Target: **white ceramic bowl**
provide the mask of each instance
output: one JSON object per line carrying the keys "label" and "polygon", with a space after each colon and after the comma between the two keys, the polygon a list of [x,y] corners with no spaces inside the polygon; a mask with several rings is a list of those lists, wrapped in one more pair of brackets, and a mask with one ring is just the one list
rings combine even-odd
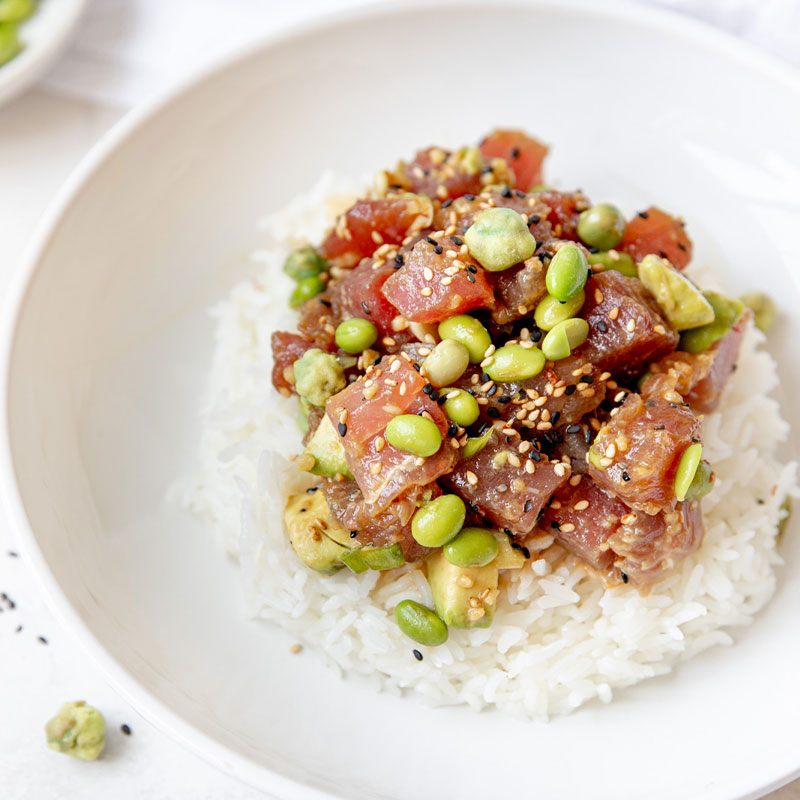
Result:
{"label": "white ceramic bowl", "polygon": [[0,105],[16,96],[41,76],[58,56],[76,27],[89,0],[41,0],[35,14],[20,27],[20,37],[25,45],[24,50],[11,61],[0,67]]}
{"label": "white ceramic bowl", "polygon": [[737,646],[705,653],[670,676],[622,692],[611,706],[595,705],[548,724],[529,724],[492,714],[427,709],[413,699],[378,695],[360,681],[339,681],[310,654],[291,656],[287,635],[243,618],[236,572],[204,527],[164,501],[169,483],[192,467],[198,435],[196,412],[211,354],[213,329],[205,309],[243,274],[243,254],[259,243],[254,222],[330,168],[349,175],[373,170],[426,143],[471,141],[496,124],[523,126],[555,145],[548,175],[634,209],[654,200],[687,216],[700,259],[714,261],[733,292],[767,285],[785,314],[771,342],[782,366],[784,410],[798,428],[796,349],[800,327],[796,239],[800,164],[800,80],[747,47],[692,23],[628,6],[556,4],[440,9],[420,6],[352,16],[243,53],[124,122],[93,152],[60,197],[26,265],[14,302],[7,356],[8,447],[2,479],[10,515],[57,611],[121,690],[142,712],[218,766],[281,798],[484,798],[500,791],[551,798],[734,798],[754,796],[798,772],[800,552],[795,524],[786,533],[778,593],[753,627],[737,633]]}

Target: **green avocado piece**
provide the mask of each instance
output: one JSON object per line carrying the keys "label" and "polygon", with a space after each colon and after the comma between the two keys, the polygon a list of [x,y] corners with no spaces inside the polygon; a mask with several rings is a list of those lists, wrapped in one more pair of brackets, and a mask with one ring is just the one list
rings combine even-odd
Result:
{"label": "green avocado piece", "polygon": [[391,545],[376,548],[370,547],[363,547],[351,550],[342,557],[342,562],[355,573],[359,574],[369,569],[380,571],[400,567],[406,562],[401,546],[396,543]]}
{"label": "green avocado piece", "polygon": [[46,723],[45,730],[48,747],[52,749],[82,760],[95,760],[104,749],[106,728],[105,720],[100,712],[82,701],[63,703],[55,716]]}
{"label": "green avocado piece", "polygon": [[518,569],[523,567],[526,561],[525,557],[521,551],[511,547],[511,542],[509,538],[506,534],[499,531],[494,531],[493,533],[498,543],[499,549],[498,554],[493,562],[498,569]]}
{"label": "green avocado piece", "polygon": [[670,264],[667,260],[652,254],[644,257],[638,265],[638,272],[641,282],[653,296],[672,327],[679,331],[685,330],[708,324],[714,321],[714,310],[710,302],[692,282]]}
{"label": "green avocado piece", "polygon": [[742,314],[744,307],[740,301],[728,298],[716,292],[708,291],[704,295],[714,310],[714,319],[708,324],[683,332],[680,338],[679,349],[695,354],[703,352],[711,347],[719,340],[726,335]]}
{"label": "green avocado piece", "polygon": [[334,477],[338,473],[350,479],[354,478],[345,459],[345,453],[341,438],[326,413],[306,448],[305,453],[314,457],[315,461],[314,467],[309,471],[313,474],[328,477]]}
{"label": "green avocado piece", "polygon": [[304,563],[316,571],[329,575],[333,574],[343,567],[342,558],[351,548],[351,539],[348,531],[332,518],[326,499],[322,491],[318,490],[311,493],[304,493],[290,497],[285,510],[284,518],[292,547]]}
{"label": "green avocado piece", "polygon": [[[427,578],[431,588],[437,615],[449,626],[464,628],[487,627],[491,624],[496,606],[498,581],[498,572],[497,559],[484,567],[460,567],[450,563],[444,556],[441,550],[437,550],[427,558]],[[483,592],[487,592],[483,599],[479,598]]]}

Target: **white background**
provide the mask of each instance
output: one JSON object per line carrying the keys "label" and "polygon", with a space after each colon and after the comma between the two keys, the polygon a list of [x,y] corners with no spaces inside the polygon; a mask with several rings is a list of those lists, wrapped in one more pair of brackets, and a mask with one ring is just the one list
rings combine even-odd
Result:
{"label": "white background", "polygon": [[[42,82],[23,97],[0,109],[0,287],[10,278],[37,223],[57,188],[84,154],[129,109],[200,64],[245,42],[304,19],[362,4],[364,0],[306,0],[302,3],[280,0],[94,0],[72,45]],[[12,533],[0,524],[0,589],[15,605],[0,597],[0,798],[10,800],[49,800],[89,798],[116,800],[183,798],[217,800],[250,800],[264,796],[215,771],[149,725],[108,684],[54,620],[40,598],[37,584],[17,552]],[[800,0],[664,0],[661,4],[708,20],[800,65]],[[64,700],[85,699],[102,710],[110,727],[106,754],[94,764],[81,763],[46,750],[41,727]],[[772,796],[776,800],[800,800],[800,786],[793,785]],[[129,738],[119,731],[123,722],[133,729]]]}

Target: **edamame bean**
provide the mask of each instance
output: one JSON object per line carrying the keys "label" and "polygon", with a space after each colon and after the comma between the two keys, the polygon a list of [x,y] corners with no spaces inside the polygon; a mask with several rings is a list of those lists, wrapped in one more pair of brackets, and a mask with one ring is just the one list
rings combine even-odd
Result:
{"label": "edamame bean", "polygon": [[753,311],[755,326],[767,334],[777,318],[777,309],[775,304],[769,296],[763,293],[749,293],[744,295],[740,298],[742,303]]}
{"label": "edamame bean", "polygon": [[346,352],[353,354],[360,353],[371,346],[378,339],[378,331],[375,325],[368,320],[360,318],[353,318],[342,321],[337,327],[335,333],[336,345]]}
{"label": "edamame bean", "polygon": [[544,367],[546,360],[542,352],[537,347],[524,348],[518,344],[508,344],[496,350],[492,357],[492,363],[485,368],[485,372],[495,381],[506,382],[524,380],[538,375]]}
{"label": "edamame bean", "polygon": [[430,354],[426,357],[422,365],[421,372],[434,387],[438,388],[458,380],[469,365],[470,355],[466,347],[459,342],[452,339],[445,339],[434,347]]}
{"label": "edamame bean", "polygon": [[559,248],[549,265],[546,274],[546,286],[549,294],[562,302],[570,300],[581,292],[586,282],[588,274],[588,262],[583,252],[577,245],[569,244]]}
{"label": "edamame bean", "polygon": [[632,257],[626,253],[612,249],[607,251],[588,254],[588,261],[590,265],[602,264],[605,270],[612,269],[618,271],[627,277],[637,277],[638,273],[636,265]]}
{"label": "edamame bean", "polygon": [[439,337],[443,340],[454,340],[464,345],[469,353],[470,363],[477,364],[484,359],[486,351],[492,343],[490,335],[484,326],[476,319],[468,315],[457,315],[441,322],[438,328]]}
{"label": "edamame bean", "polygon": [[35,10],[36,5],[35,0],[0,0],[0,23],[15,23],[23,21],[32,15]]}
{"label": "edamame bean", "polygon": [[693,443],[684,451],[679,462],[674,481],[674,487],[675,495],[678,501],[684,500],[697,472],[702,456],[702,445],[698,443]]}
{"label": "edamame bean", "polygon": [[482,567],[494,560],[498,553],[499,547],[497,541],[492,533],[480,528],[470,527],[463,528],[457,536],[443,547],[443,554],[450,563],[462,567]]}
{"label": "edamame bean", "polygon": [[326,287],[326,283],[318,276],[312,276],[300,280],[291,295],[289,301],[290,307],[296,309],[300,307],[303,303],[324,291]]}
{"label": "edamame bean", "polygon": [[542,343],[542,352],[547,360],[554,361],[568,357],[573,350],[585,342],[588,336],[589,326],[585,320],[578,318],[571,318],[558,324],[548,332]]}
{"label": "edamame bean", "polygon": [[421,457],[427,457],[436,453],[440,448],[442,441],[441,433],[435,423],[428,418],[412,414],[395,416],[387,425],[385,431],[386,440],[394,447]]}
{"label": "edamame bean", "polygon": [[[458,426],[466,427],[472,424],[478,419],[480,412],[480,408],[474,396],[467,391],[462,389],[449,387],[441,390],[441,395],[446,398],[443,408],[449,419],[456,423]],[[456,393],[456,397],[450,397],[452,393]]]}
{"label": "edamame bean", "polygon": [[703,294],[713,310],[713,322],[681,332],[679,349],[692,353],[698,353],[703,352],[711,347],[728,332],[738,319],[744,308],[741,302],[726,297],[716,292],[708,291]]}
{"label": "edamame bean", "polygon": [[616,246],[622,240],[626,224],[624,216],[616,206],[603,202],[584,211],[579,215],[577,229],[578,235],[584,243],[599,250],[608,250]]}
{"label": "edamame bean", "polygon": [[402,600],[395,608],[395,618],[400,629],[403,633],[414,641],[427,646],[437,646],[443,644],[448,639],[448,627],[438,616],[434,611],[412,600]]}
{"label": "edamame bean", "polygon": [[574,317],[581,309],[585,300],[585,294],[582,289],[577,295],[570,300],[563,303],[559,301],[554,297],[548,294],[538,304],[534,312],[534,321],[541,330],[548,331],[564,320]]}
{"label": "edamame bean", "polygon": [[480,213],[463,237],[472,257],[476,259],[486,270],[494,272],[504,270],[531,257],[536,249],[536,242],[527,225],[518,212],[507,208],[490,208]]}
{"label": "edamame bean", "polygon": [[474,437],[468,438],[466,443],[461,450],[461,454],[462,458],[469,458],[475,455],[485,447],[492,435],[492,428],[486,433],[479,437]]}
{"label": "edamame bean", "polygon": [[460,531],[464,523],[466,512],[465,504],[457,495],[445,494],[427,503],[419,508],[412,518],[411,529],[413,538],[421,545],[433,548],[442,546],[454,538]]}
{"label": "edamame bean", "polygon": [[291,277],[298,281],[306,278],[320,275],[328,270],[328,264],[313,248],[307,247],[293,251],[287,258],[283,265],[283,271]]}
{"label": "edamame bean", "polygon": [[710,463],[704,459],[699,462],[697,470],[686,494],[685,499],[688,502],[692,502],[701,498],[710,492],[713,488],[713,472]]}

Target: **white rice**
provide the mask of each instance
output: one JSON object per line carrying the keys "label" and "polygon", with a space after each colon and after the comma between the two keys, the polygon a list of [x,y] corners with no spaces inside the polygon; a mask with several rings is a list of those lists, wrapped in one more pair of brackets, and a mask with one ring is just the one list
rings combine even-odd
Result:
{"label": "white rice", "polygon": [[614,690],[669,671],[679,662],[715,645],[732,643],[730,628],[750,623],[775,590],[776,534],[785,497],[797,494],[796,464],[778,461],[776,449],[789,433],[775,400],[766,395],[778,384],[774,360],[760,348],[765,338],[755,329],[748,333],[719,409],[704,420],[704,452],[718,475],[714,491],[703,500],[705,535],[702,547],[643,598],[631,587],[607,588],[557,545],[534,554],[522,570],[506,571],[492,627],[469,631],[452,629],[446,645],[425,649],[422,663],[411,657],[412,644],[395,625],[393,607],[405,597],[433,604],[423,572],[411,565],[385,574],[371,571],[355,577],[346,570],[326,578],[306,568],[292,551],[282,520],[286,497],[311,485],[310,477],[297,471],[287,459],[301,449],[294,399],[283,398],[271,386],[270,332],[295,329],[295,314],[286,308],[292,282],[279,269],[288,250],[303,241],[318,241],[335,211],[347,205],[348,196],[329,199],[336,182],[327,175],[313,191],[264,221],[265,243],[251,258],[261,271],[258,278],[238,284],[212,312],[217,320],[217,340],[199,460],[200,472],[180,494],[186,507],[209,518],[239,562],[252,616],[275,622],[315,648],[330,666],[344,673],[368,675],[385,691],[413,690],[433,705],[465,703],[477,710],[490,706],[518,716],[540,719],[569,712],[595,697],[609,703]]}

